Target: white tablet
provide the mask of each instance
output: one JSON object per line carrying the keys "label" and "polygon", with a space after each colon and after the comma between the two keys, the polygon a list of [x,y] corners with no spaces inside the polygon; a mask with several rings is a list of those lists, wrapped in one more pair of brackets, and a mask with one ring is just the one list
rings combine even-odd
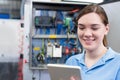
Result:
{"label": "white tablet", "polygon": [[48,64],[47,67],[48,67],[48,71],[50,75],[51,80],[82,80],[81,78],[80,69],[81,71],[80,67],[76,66],[72,66],[61,64]]}

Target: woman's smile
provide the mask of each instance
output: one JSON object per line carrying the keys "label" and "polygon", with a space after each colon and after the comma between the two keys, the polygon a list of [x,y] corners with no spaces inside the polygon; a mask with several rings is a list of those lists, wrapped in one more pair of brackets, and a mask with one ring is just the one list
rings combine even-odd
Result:
{"label": "woman's smile", "polygon": [[87,38],[83,39],[86,45],[90,45],[96,40],[94,38],[88,39],[90,38],[86,39]]}

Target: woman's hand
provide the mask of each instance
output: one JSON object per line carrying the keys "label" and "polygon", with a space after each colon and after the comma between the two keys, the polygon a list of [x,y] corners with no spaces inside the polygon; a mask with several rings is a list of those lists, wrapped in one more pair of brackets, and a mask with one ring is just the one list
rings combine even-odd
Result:
{"label": "woman's hand", "polygon": [[80,80],[75,76],[71,76],[70,79],[71,80]]}

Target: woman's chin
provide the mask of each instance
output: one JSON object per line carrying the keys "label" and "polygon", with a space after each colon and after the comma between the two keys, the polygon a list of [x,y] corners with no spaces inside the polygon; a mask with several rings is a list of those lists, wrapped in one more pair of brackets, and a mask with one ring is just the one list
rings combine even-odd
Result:
{"label": "woman's chin", "polygon": [[93,45],[88,45],[90,46],[86,45],[82,47],[85,47],[83,48],[90,51],[95,49]]}

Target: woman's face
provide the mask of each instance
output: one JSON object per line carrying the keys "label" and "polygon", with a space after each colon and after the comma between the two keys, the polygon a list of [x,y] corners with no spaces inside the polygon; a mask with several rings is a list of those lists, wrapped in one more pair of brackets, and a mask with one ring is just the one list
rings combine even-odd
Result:
{"label": "woman's face", "polygon": [[108,25],[105,26],[102,22],[102,20],[100,16],[98,14],[94,13],[90,13],[86,14],[81,17],[80,18],[78,21],[78,27],[77,31],[78,37],[83,47],[88,50],[95,50],[99,47],[103,46],[103,39],[105,34],[106,36],[108,32],[109,30],[109,29]]}

